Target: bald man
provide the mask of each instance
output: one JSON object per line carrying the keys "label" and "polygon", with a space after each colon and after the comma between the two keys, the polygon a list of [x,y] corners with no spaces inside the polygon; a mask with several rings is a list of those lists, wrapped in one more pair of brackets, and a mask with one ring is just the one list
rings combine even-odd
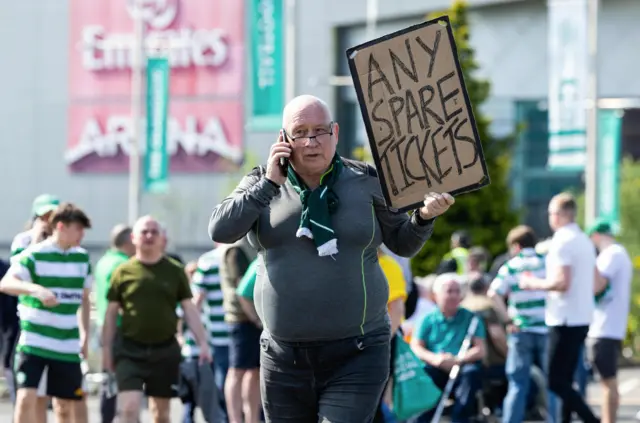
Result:
{"label": "bald man", "polygon": [[[208,342],[199,313],[192,301],[190,285],[183,266],[165,255],[166,236],[164,228],[150,215],[139,219],[133,227],[131,237],[135,250],[135,255],[112,273],[103,333],[103,365],[106,371],[115,372],[118,389],[117,402],[119,414],[119,423],[137,423],[144,391],[149,398],[149,406],[154,423],[166,423],[170,421],[170,399],[174,396],[178,381],[181,350],[176,338],[178,319],[175,312],[177,303],[181,306],[186,321],[195,336],[200,348],[200,363],[211,362],[211,357]],[[120,313],[122,317],[120,325],[115,324]]]}
{"label": "bald man", "polygon": [[435,217],[445,212],[454,201],[449,194],[427,194],[423,205],[411,215],[390,210],[385,203],[376,169],[368,164],[344,159],[337,154],[339,127],[324,102],[313,96],[305,95],[293,99],[283,110],[283,126],[278,139],[272,146],[266,167],[255,168],[212,213],[209,229],[213,241],[231,245],[246,236],[252,246],[259,251],[254,303],[264,329],[260,339],[260,382],[266,423],[278,423],[319,421],[329,423],[347,422],[360,423],[371,422],[389,375],[391,329],[387,307],[389,295],[388,284],[378,260],[377,250],[383,243],[395,254],[409,258],[420,250],[431,234]]}
{"label": "bald man", "polygon": [[[482,360],[485,354],[486,329],[481,319],[472,339],[472,344],[463,357],[458,356],[474,315],[472,312],[460,306],[462,295],[459,276],[454,273],[445,273],[437,277],[433,283],[433,292],[435,296],[437,307],[423,318],[411,340],[412,351],[426,364],[426,370],[436,385],[443,391],[448,381],[450,372],[454,365],[460,365],[460,372],[453,389],[454,405],[452,412],[452,422],[468,422],[473,416],[476,403],[476,393],[481,389],[482,379]],[[418,418],[418,423],[428,423],[432,421],[435,409],[431,409]]]}

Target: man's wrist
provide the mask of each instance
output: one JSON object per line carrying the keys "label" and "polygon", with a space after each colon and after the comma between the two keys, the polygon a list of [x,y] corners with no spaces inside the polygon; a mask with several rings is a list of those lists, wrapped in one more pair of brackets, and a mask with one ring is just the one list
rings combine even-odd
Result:
{"label": "man's wrist", "polygon": [[433,223],[435,219],[435,217],[431,218],[424,218],[419,208],[414,213],[413,215],[418,226],[427,226]]}
{"label": "man's wrist", "polygon": [[264,179],[269,183],[275,187],[278,188],[282,187],[280,186],[282,185],[278,184],[269,178],[265,176]]}
{"label": "man's wrist", "polygon": [[35,284],[29,284],[28,287],[28,295],[33,296],[37,296],[41,293],[43,288],[41,285]]}

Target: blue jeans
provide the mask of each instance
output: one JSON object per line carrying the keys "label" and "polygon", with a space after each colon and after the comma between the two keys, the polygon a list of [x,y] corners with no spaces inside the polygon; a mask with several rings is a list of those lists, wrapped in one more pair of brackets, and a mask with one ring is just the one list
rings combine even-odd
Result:
{"label": "blue jeans", "polygon": [[[214,360],[213,365],[214,369],[215,381],[218,388],[221,393],[221,398],[224,404],[224,387],[229,366],[229,346],[214,346],[213,349]],[[226,406],[222,408],[226,410]]]}
{"label": "blue jeans", "polygon": [[578,363],[574,377],[574,383],[577,384],[578,391],[584,399],[586,397],[586,388],[588,383],[590,370],[590,366],[585,357],[585,346],[583,345],[579,356]]}
{"label": "blue jeans", "polygon": [[[508,350],[506,364],[506,373],[509,384],[507,396],[505,397],[503,409],[503,423],[519,423],[524,421],[531,379],[530,374],[530,368],[534,364],[546,371],[547,355],[547,335],[528,332],[520,332],[508,335]],[[557,404],[552,394],[548,390],[547,394],[549,399],[548,408],[549,422],[555,422]]]}
{"label": "blue jeans", "polygon": [[[480,363],[474,364],[465,364],[461,369],[452,391],[454,399],[454,403],[451,418],[452,423],[464,423],[469,422],[474,415],[476,407],[476,395],[481,388],[483,368]],[[436,385],[442,390],[446,385],[449,378],[449,373],[428,365],[424,368]],[[419,417],[416,423],[430,423],[435,412],[436,406]]]}

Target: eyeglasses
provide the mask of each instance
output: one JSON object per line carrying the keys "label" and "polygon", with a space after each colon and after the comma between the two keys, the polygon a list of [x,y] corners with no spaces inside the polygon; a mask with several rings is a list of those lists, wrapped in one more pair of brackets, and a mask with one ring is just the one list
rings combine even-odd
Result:
{"label": "eyeglasses", "polygon": [[333,134],[333,126],[334,122],[329,122],[329,128],[321,128],[317,129],[313,135],[307,135],[307,129],[296,130],[294,134],[295,136],[290,135],[284,128],[282,129],[287,138],[293,143],[297,141],[314,140],[319,143],[323,143],[328,141]]}

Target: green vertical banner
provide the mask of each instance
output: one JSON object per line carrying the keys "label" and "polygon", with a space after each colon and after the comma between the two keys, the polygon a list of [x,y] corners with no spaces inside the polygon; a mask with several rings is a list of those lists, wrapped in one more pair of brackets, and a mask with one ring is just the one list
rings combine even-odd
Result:
{"label": "green vertical banner", "polygon": [[168,187],[169,169],[169,161],[167,145],[167,129],[169,94],[169,79],[170,69],[168,59],[164,57],[150,57],[147,61],[146,126],[146,151],[144,163],[144,192],[161,193],[166,191]]}
{"label": "green vertical banner", "polygon": [[614,109],[603,109],[598,111],[597,178],[597,214],[599,218],[605,219],[612,223],[614,231],[618,232],[620,224],[620,195],[619,188],[621,153],[621,137],[622,111]]}
{"label": "green vertical banner", "polygon": [[251,109],[249,125],[252,130],[275,130],[281,128],[281,115],[284,104],[284,73],[283,6],[284,0],[249,0],[248,11],[249,15],[248,26],[250,32],[251,64]]}

